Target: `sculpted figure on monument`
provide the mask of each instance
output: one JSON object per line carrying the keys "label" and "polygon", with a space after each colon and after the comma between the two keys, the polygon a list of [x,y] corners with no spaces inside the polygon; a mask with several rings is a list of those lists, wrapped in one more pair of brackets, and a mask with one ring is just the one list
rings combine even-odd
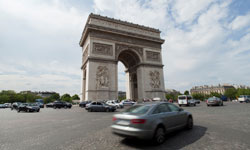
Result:
{"label": "sculpted figure on monument", "polygon": [[152,72],[154,71],[150,71],[149,76],[150,74],[151,83],[150,84],[152,88],[160,88],[160,73],[157,71]]}
{"label": "sculpted figure on monument", "polygon": [[98,88],[107,88],[109,85],[109,81],[108,68],[105,66],[98,66],[96,74],[96,81],[97,85],[95,86]]}

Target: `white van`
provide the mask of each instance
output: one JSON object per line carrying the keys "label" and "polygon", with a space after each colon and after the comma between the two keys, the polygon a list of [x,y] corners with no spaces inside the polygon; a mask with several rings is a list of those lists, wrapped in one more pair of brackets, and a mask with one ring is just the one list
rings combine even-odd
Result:
{"label": "white van", "polygon": [[240,95],[238,99],[239,102],[241,103],[246,102],[246,103],[250,102],[250,95]]}
{"label": "white van", "polygon": [[178,103],[180,107],[183,105],[190,106],[191,105],[196,106],[196,104],[192,97],[193,96],[187,95],[179,95],[178,98]]}

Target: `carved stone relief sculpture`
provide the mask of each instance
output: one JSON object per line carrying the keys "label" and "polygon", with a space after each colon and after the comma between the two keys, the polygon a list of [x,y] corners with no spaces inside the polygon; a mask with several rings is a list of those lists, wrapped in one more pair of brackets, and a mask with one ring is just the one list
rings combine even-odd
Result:
{"label": "carved stone relief sculpture", "polygon": [[88,45],[83,53],[82,58],[82,63],[83,63],[87,60],[88,54]]}
{"label": "carved stone relief sculpture", "polygon": [[160,73],[157,71],[150,71],[149,76],[150,76],[150,80],[151,80],[150,84],[152,88],[160,88],[160,83],[161,85],[160,80]]}
{"label": "carved stone relief sculpture", "polygon": [[160,61],[160,53],[151,51],[146,51],[146,57],[148,61]]}
{"label": "carved stone relief sculpture", "polygon": [[93,43],[93,48],[92,53],[95,54],[104,55],[113,56],[113,46],[111,45],[99,43]]}
{"label": "carved stone relief sculpture", "polygon": [[108,68],[105,66],[98,66],[96,74],[96,87],[99,88],[105,88],[109,87],[109,75]]}

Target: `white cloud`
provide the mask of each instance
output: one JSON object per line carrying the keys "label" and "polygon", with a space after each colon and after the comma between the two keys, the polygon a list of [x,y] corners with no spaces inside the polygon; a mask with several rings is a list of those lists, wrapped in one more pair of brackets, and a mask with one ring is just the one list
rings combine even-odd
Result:
{"label": "white cloud", "polygon": [[244,16],[237,16],[232,22],[229,26],[230,26],[232,30],[237,30],[241,29],[245,27],[248,27],[249,29],[250,23],[250,13],[249,13]]}

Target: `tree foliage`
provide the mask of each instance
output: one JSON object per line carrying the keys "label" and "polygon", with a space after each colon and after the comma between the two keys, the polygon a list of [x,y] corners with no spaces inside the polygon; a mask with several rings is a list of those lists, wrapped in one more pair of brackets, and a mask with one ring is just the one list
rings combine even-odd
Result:
{"label": "tree foliage", "polygon": [[67,93],[63,95],[62,94],[61,99],[62,101],[71,102],[72,102],[72,100],[70,94],[67,94]]}
{"label": "tree foliage", "polygon": [[189,91],[187,89],[184,93],[184,95],[189,95]]}
{"label": "tree foliage", "polygon": [[76,94],[72,96],[71,99],[74,100],[80,100],[80,97]]}

